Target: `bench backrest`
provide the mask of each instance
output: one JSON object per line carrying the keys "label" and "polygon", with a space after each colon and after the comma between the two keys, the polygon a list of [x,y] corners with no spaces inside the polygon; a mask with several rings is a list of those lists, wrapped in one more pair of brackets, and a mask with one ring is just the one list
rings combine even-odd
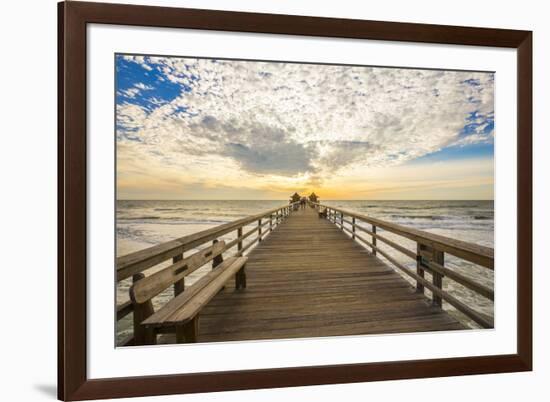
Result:
{"label": "bench backrest", "polygon": [[220,241],[215,243],[211,246],[200,251],[188,257],[184,258],[161,270],[136,282],[130,289],[130,297],[133,303],[143,303],[158,295],[167,288],[182,279],[219,255],[224,251],[226,245],[224,241]]}

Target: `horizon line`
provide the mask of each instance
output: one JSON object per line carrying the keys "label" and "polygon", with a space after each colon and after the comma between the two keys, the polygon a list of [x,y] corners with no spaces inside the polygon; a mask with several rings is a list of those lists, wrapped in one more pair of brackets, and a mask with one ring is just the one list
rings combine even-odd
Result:
{"label": "horizon line", "polygon": [[[147,198],[139,199],[116,199],[116,201],[289,201],[286,199],[145,199]],[[322,199],[325,201],[493,201],[494,203],[494,198],[492,199]]]}

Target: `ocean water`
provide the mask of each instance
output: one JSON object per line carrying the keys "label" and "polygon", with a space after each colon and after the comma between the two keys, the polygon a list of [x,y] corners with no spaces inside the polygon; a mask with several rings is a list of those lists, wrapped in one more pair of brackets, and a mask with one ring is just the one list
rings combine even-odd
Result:
{"label": "ocean water", "polygon": [[[119,200],[117,204],[116,216],[117,220],[117,257],[164,242],[280,206],[287,202],[279,200],[267,201],[139,201]],[[494,247],[494,201],[351,201],[325,200],[324,204],[340,208],[437,234],[489,247]],[[445,266],[474,279],[480,283],[492,288],[494,283],[494,272],[445,254]],[[449,280],[444,280],[444,289],[482,313],[493,316],[494,307],[492,302]],[[413,270],[416,266],[416,262],[403,254],[380,242],[379,243],[392,257]],[[416,243],[380,229],[380,234],[416,252]],[[131,282],[127,280],[117,284],[117,302],[121,303],[128,299],[128,290]],[[117,340],[121,339],[129,333],[131,326],[131,316],[117,324]],[[475,324],[445,302],[443,307],[466,325],[475,328]],[[167,291],[152,300],[155,307],[164,304],[172,295],[171,291]],[[193,273],[186,280],[187,285],[193,283],[210,268],[206,267]],[[225,239],[234,239],[234,234],[228,234]],[[160,269],[168,264],[163,264],[151,270]],[[409,277],[403,274],[406,279],[413,283]]]}

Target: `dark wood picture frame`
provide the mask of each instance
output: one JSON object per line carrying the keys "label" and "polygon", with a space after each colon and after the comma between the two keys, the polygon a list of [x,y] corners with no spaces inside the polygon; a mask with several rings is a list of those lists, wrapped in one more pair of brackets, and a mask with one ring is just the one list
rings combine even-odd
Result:
{"label": "dark wood picture frame", "polygon": [[[525,31],[311,17],[94,3],[65,2],[58,5],[58,394],[60,400],[76,400],[296,386],[505,372],[532,371],[532,32]],[[497,47],[517,49],[517,156],[518,160],[517,217],[518,258],[517,273],[517,354],[373,363],[320,366],[119,378],[89,379],[87,375],[86,335],[87,187],[86,132],[86,26],[90,23],[280,34]]]}

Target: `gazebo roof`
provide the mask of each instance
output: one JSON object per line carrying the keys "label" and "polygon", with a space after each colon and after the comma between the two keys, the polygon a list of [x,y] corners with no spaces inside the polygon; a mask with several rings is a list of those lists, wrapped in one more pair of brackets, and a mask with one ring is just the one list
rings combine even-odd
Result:
{"label": "gazebo roof", "polygon": [[299,201],[301,198],[301,196],[296,192],[290,197],[293,202]]}

